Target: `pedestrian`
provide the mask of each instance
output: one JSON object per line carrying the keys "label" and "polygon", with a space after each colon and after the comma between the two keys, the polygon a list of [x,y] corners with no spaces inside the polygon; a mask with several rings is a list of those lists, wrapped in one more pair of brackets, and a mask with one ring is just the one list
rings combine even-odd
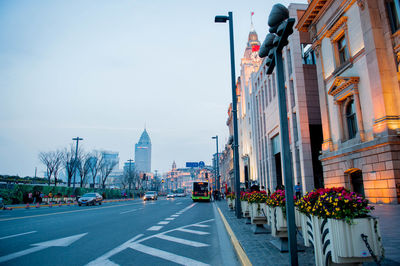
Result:
{"label": "pedestrian", "polygon": [[254,182],[250,189],[251,192],[258,191],[260,191],[259,187],[256,182]]}
{"label": "pedestrian", "polygon": [[301,198],[301,186],[299,181],[295,187],[294,187],[296,198],[297,199]]}
{"label": "pedestrian", "polygon": [[33,196],[32,192],[29,192],[28,195],[28,203],[33,203]]}

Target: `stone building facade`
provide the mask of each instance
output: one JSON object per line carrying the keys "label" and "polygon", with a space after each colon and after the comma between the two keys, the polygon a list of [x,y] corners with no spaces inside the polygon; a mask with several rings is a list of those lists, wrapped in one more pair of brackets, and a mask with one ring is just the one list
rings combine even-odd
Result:
{"label": "stone building facade", "polygon": [[[323,187],[322,168],[318,158],[321,149],[322,135],[315,61],[308,34],[295,31],[289,38],[289,44],[282,51],[283,56],[284,72],[287,101],[287,113],[289,129],[291,154],[294,178],[294,183],[300,182],[304,193],[318,187]],[[270,76],[266,74],[268,67],[264,64],[268,61],[264,58],[258,70],[251,74],[251,78],[253,114],[252,129],[252,138],[256,156],[260,184],[272,192],[276,187],[284,184],[282,169],[280,146],[280,128],[276,76],[275,70]],[[289,15],[297,20],[304,12],[307,7],[307,4],[289,4]]]}
{"label": "stone building facade", "polygon": [[257,180],[258,175],[257,170],[257,165],[252,138],[252,123],[251,125],[253,110],[253,104],[251,101],[252,89],[250,79],[252,73],[257,71],[262,61],[260,57],[258,57],[258,52],[260,45],[257,34],[254,29],[253,25],[251,25],[251,29],[248,38],[248,42],[244,52],[244,55],[241,61],[240,75],[237,80],[237,100],[238,120],[239,160],[241,181],[247,189],[251,184],[251,182]]}
{"label": "stone building facade", "polygon": [[316,58],[323,136],[322,153],[320,157],[323,167],[325,187],[344,186],[356,192],[363,194],[372,202],[385,203],[400,203],[400,96],[398,63],[400,46],[399,15],[399,0],[312,0],[296,26],[299,31],[310,34]]}

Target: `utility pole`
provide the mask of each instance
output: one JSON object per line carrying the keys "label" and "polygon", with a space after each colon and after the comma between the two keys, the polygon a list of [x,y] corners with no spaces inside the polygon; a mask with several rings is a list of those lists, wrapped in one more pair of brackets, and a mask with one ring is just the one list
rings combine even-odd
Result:
{"label": "utility pole", "polygon": [[73,184],[73,188],[75,188],[76,175],[77,161],[77,156],[78,150],[79,140],[83,140],[83,138],[76,137],[76,138],[71,139],[76,141],[76,151],[74,163],[74,175]]}

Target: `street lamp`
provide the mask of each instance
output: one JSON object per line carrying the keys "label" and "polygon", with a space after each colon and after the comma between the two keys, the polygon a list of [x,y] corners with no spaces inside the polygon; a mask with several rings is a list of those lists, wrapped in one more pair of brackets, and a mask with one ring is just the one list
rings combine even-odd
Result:
{"label": "street lamp", "polygon": [[220,190],[220,184],[219,167],[219,162],[218,145],[218,135],[214,136],[211,138],[216,140],[216,187],[219,192]]}
{"label": "street lamp", "polygon": [[75,188],[76,176],[77,160],[78,149],[78,145],[80,140],[83,140],[83,138],[76,137],[76,138],[71,139],[76,141],[76,151],[74,163],[74,173],[73,184],[73,188]]}
{"label": "street lamp", "polygon": [[289,250],[291,259],[291,265],[296,266],[298,265],[296,232],[293,193],[293,180],[292,165],[290,151],[286,103],[284,73],[282,58],[282,48],[288,44],[288,36],[293,33],[293,26],[295,22],[295,18],[289,18],[289,10],[281,4],[275,4],[272,9],[268,19],[269,30],[270,32],[266,37],[260,49],[259,54],[260,57],[264,57],[268,56],[266,63],[268,67],[267,74],[271,74],[276,66],[277,83],[278,91],[278,101],[280,121],[280,139],[282,155],[281,161],[282,161],[285,184],[286,210],[288,229]]}
{"label": "street lamp", "polygon": [[215,23],[226,23],[227,20],[229,20],[230,49],[231,69],[231,75],[232,97],[232,115],[234,135],[233,144],[233,149],[235,180],[235,192],[236,196],[235,201],[235,213],[237,218],[241,218],[240,190],[240,182],[239,163],[238,140],[237,110],[236,82],[235,70],[234,47],[233,22],[233,16],[232,12],[228,12],[228,16],[215,16]]}

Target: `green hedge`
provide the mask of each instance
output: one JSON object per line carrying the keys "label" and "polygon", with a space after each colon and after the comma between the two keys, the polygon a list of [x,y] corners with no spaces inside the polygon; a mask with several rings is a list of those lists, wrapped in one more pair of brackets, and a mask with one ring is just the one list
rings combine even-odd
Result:
{"label": "green hedge", "polygon": [[[24,203],[24,196],[31,192],[33,193],[37,191],[41,192],[45,195],[47,195],[51,192],[53,196],[59,195],[63,196],[66,195],[71,196],[69,195],[81,196],[86,193],[91,192],[96,192],[102,195],[105,193],[105,199],[115,199],[122,198],[121,192],[125,190],[113,189],[104,189],[82,188],[78,187],[78,188],[54,186],[45,186],[23,185],[13,185],[13,189],[0,189],[0,197],[2,197],[5,204],[20,204]],[[127,191],[127,196],[129,197],[134,194],[135,198],[141,191],[132,191],[130,196]]]}

